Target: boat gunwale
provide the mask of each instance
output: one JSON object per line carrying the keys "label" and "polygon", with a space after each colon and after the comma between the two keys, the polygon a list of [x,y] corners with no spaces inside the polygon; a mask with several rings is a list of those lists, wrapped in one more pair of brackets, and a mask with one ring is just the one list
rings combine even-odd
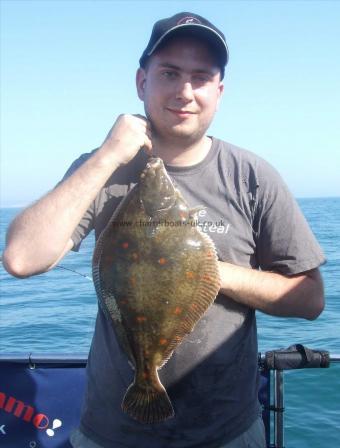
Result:
{"label": "boat gunwale", "polygon": [[[38,354],[30,353],[27,354],[23,353],[0,353],[0,363],[7,362],[11,362],[21,364],[39,363],[46,364],[52,363],[59,364],[82,364],[87,363],[88,355],[87,353],[83,353],[78,353],[71,354],[67,353],[36,353]],[[335,354],[330,353],[329,356],[330,363],[340,363],[340,354],[334,353]],[[259,355],[262,362],[265,358],[265,352],[259,352]]]}

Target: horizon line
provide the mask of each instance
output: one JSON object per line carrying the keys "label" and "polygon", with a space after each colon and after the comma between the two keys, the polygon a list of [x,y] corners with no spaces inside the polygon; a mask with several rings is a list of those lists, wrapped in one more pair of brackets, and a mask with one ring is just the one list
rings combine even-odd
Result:
{"label": "horizon line", "polygon": [[[312,199],[340,199],[340,195],[331,196],[327,195],[328,196],[295,196],[293,197],[297,200]],[[33,204],[37,201],[33,201],[29,203],[20,204],[6,205],[1,205],[0,203],[0,210],[3,209],[25,208],[26,208]]]}

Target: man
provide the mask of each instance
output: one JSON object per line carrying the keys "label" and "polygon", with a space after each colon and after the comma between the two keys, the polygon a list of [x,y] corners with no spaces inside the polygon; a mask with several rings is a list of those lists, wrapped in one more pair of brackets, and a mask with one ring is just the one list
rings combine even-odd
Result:
{"label": "man", "polygon": [[228,58],[228,51],[224,36],[214,25],[196,14],[181,13],[155,23],[149,43],[141,58],[136,80],[138,96],[144,103],[146,117],[135,115],[120,115],[99,149],[78,159],[72,166],[62,182],[52,191],[15,219],[9,230],[4,262],[9,272],[21,278],[49,270],[71,249],[77,250],[82,239],[94,228],[97,238],[121,199],[136,182],[151,152],[164,160],[169,172],[190,206],[203,205],[207,208],[199,216],[203,230],[214,240],[220,261],[221,291],[213,304],[192,332],[176,350],[172,357],[159,373],[174,406],[176,416],[160,424],[144,425],[134,421],[122,412],[120,407],[123,396],[134,375],[117,342],[111,325],[99,309],[88,365],[88,384],[80,429],[72,435],[71,440],[75,448],[122,447],[175,448],[218,448],[265,447],[264,436],[257,396],[257,349],[255,309],[278,316],[292,316],[315,320],[324,307],[322,280],[317,267],[325,261],[322,253],[294,200],[275,170],[254,154],[206,135],[223,93],[222,79]]}

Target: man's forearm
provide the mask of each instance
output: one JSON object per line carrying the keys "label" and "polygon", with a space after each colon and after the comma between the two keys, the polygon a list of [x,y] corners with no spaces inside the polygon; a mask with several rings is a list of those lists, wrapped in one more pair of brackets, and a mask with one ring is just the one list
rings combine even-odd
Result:
{"label": "man's forearm", "polygon": [[7,246],[4,253],[4,263],[7,270],[14,275],[24,277],[48,270],[63,253],[74,230],[101,187],[116,167],[115,163],[104,163],[105,154],[97,154],[86,162],[74,173],[67,179],[17,217],[10,226],[7,236]]}
{"label": "man's forearm", "polygon": [[221,281],[221,292],[236,301],[269,314],[278,316],[295,317],[300,317],[308,319],[315,319],[321,312],[324,306],[323,285],[321,275],[317,269],[297,275],[288,277],[277,273],[260,271],[233,265],[229,263],[219,262]]}

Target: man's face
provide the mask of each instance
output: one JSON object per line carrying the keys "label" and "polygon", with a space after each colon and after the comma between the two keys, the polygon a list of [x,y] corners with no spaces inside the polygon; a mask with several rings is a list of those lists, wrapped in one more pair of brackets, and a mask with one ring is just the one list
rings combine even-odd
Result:
{"label": "man's face", "polygon": [[190,37],[173,39],[164,47],[151,56],[146,69],[139,69],[137,73],[137,88],[139,97],[144,103],[146,116],[151,122],[153,130],[156,136],[166,141],[182,143],[195,143],[204,136],[213,118],[223,91],[223,85],[220,80],[220,71],[209,48],[205,43]]}

